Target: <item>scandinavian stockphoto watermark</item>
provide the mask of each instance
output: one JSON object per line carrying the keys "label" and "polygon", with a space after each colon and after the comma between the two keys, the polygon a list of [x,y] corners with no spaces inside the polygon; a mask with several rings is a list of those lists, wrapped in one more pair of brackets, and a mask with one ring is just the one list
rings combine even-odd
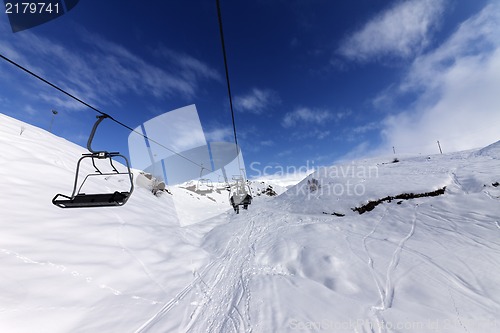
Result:
{"label": "scandinavian stockphoto watermark", "polygon": [[489,332],[497,331],[500,327],[500,321],[496,320],[478,319],[433,319],[417,321],[405,320],[407,321],[390,321],[374,322],[364,319],[343,320],[343,321],[326,319],[318,321],[307,321],[296,319],[289,320],[287,328],[291,331],[319,331],[346,332],[356,332],[364,328],[368,328],[372,331],[382,331],[415,332],[440,332],[438,333],[451,332],[466,327],[470,330],[476,331]]}
{"label": "scandinavian stockphoto watermark", "polygon": [[341,164],[328,167],[319,167],[315,165],[314,161],[307,161],[305,165],[299,166],[265,165],[259,162],[251,162],[250,169],[255,178],[270,178],[274,177],[283,179],[284,178],[295,179],[301,183],[286,192],[285,195],[298,195],[305,196],[309,199],[323,195],[346,196],[362,196],[366,193],[365,181],[371,178],[378,178],[379,172],[378,167],[374,165],[367,166],[363,165],[358,165],[352,162],[348,164]]}

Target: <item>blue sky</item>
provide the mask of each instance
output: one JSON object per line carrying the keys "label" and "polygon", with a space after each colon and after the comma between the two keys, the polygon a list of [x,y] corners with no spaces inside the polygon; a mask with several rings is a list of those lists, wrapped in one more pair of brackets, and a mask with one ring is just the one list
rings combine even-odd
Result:
{"label": "blue sky", "polygon": [[[236,114],[236,125],[249,176],[256,176],[266,165],[268,173],[288,167],[330,165],[337,160],[392,153],[392,146],[399,153],[438,153],[437,139],[446,152],[483,146],[500,139],[498,128],[500,121],[500,7],[499,1],[437,0],[360,0],[354,1],[298,0],[221,1],[229,68]],[[232,141],[232,129],[220,42],[215,1],[132,1],[82,1],[70,12],[57,19],[29,30],[12,34],[5,14],[0,14],[0,52],[73,93],[80,98],[134,128],[161,113],[195,103],[208,140]],[[85,143],[96,114],[3,61],[0,65],[0,112],[44,128],[49,127],[52,108],[59,111],[53,126],[54,133],[81,145]],[[128,131],[108,121],[96,138],[96,146],[126,152]]]}

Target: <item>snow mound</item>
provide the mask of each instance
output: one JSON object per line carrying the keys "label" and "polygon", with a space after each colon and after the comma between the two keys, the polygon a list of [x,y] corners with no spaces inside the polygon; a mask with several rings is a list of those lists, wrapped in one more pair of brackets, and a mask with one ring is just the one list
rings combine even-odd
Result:
{"label": "snow mound", "polygon": [[440,156],[404,158],[397,162],[390,160],[372,159],[336,165],[326,168],[320,168],[310,175],[296,186],[290,189],[281,196],[281,202],[292,211],[310,214],[335,213],[346,215],[353,214],[352,209],[363,205],[370,201],[378,200],[385,197],[408,193],[418,194],[437,190],[452,184],[452,173],[457,164],[451,159],[447,159]]}

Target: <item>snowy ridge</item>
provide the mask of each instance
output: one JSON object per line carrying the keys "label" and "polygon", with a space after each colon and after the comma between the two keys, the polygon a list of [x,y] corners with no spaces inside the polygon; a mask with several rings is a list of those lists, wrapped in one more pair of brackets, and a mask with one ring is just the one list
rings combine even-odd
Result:
{"label": "snowy ridge", "polygon": [[[0,114],[0,186],[0,207],[2,215],[0,226],[0,332],[358,332],[497,332],[500,324],[500,210],[500,172],[498,143],[477,151],[426,157],[399,157],[399,162],[392,163],[393,157],[364,160],[319,170],[278,197],[256,200],[248,210],[236,215],[225,208],[214,217],[197,224],[181,227],[168,193],[156,197],[146,188],[137,187],[128,203],[120,208],[65,210],[55,207],[50,202],[55,193],[67,193],[71,189],[76,161],[86,150],[44,131]],[[447,189],[442,196],[381,203],[373,211],[360,215],[351,209],[371,200],[407,192],[419,193],[443,188]],[[173,189],[173,196],[181,197],[187,207],[215,207],[209,198],[192,196],[185,189]],[[109,189],[121,183],[111,179],[103,181]],[[190,201],[203,202],[208,206],[195,206]],[[323,214],[341,212],[344,217]],[[21,136],[20,126],[26,126]],[[91,186],[103,186],[103,182]]]}
{"label": "snowy ridge", "polygon": [[500,155],[500,141],[498,141],[478,151],[477,155],[482,156],[489,156],[492,158],[498,159],[498,158]]}

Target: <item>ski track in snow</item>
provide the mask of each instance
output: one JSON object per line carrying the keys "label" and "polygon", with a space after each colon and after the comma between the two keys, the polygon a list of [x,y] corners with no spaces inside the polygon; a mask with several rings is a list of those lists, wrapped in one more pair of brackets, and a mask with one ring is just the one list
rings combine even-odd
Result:
{"label": "ski track in snow", "polygon": [[426,264],[435,269],[436,272],[443,276],[444,280],[449,282],[449,286],[453,285],[455,290],[460,292],[461,295],[466,297],[471,302],[480,307],[487,309],[497,308],[500,312],[500,304],[487,297],[488,293],[484,291],[478,290],[465,280],[451,270],[444,267],[435,261],[438,257],[450,255],[447,253],[440,256],[431,257],[421,252],[405,246],[405,253],[411,254],[419,258],[423,262],[420,264]]}
{"label": "ski track in snow", "polygon": [[449,294],[453,304],[457,317],[457,322],[459,323],[466,333],[469,333],[469,331],[462,321],[460,312],[457,306],[450,287],[449,289],[448,287]]}
{"label": "ski track in snow", "polygon": [[124,226],[125,228],[126,222],[116,213],[114,213],[115,216],[120,223],[119,229],[117,233],[117,241],[123,251],[125,251],[136,261],[140,264],[143,270],[150,280],[154,283],[162,290],[167,293],[169,293],[168,292],[162,284],[154,278],[153,274],[147,267],[144,262],[137,257],[133,252],[133,251],[126,246],[123,241],[123,237],[122,237]]}
{"label": "ski track in snow", "polygon": [[394,296],[394,289],[393,276],[399,264],[401,253],[406,243],[413,235],[415,231],[417,218],[417,206],[415,206],[415,210],[412,222],[411,229],[405,238],[402,239],[395,250],[392,256],[391,261],[387,270],[386,276],[386,280],[384,298],[382,305],[384,310],[391,308]]}
{"label": "ski track in snow", "polygon": [[80,280],[84,283],[90,286],[96,286],[101,289],[107,290],[115,296],[128,297],[131,299],[144,301],[154,305],[157,304],[162,304],[163,302],[146,298],[136,295],[127,296],[121,291],[108,285],[104,284],[96,284],[96,278],[83,273],[77,270],[72,270],[62,264],[57,264],[50,261],[37,261],[32,259],[17,252],[2,248],[0,248],[0,254],[3,254],[15,257],[17,259],[22,261],[27,264],[37,265],[41,267],[47,267],[55,270],[69,277]]}
{"label": "ski track in snow", "polygon": [[[379,226],[383,220],[386,216],[388,209],[384,206],[385,210],[380,219],[376,223],[371,232],[364,236],[362,240],[363,248],[368,259],[367,263],[369,267],[371,274],[380,298],[381,303],[385,302],[384,301],[384,292],[382,289],[381,284],[377,276],[374,266],[374,261],[372,256],[368,248],[367,244],[367,240],[372,237],[377,230]],[[374,318],[377,323],[377,327],[382,327],[381,319],[379,313],[372,310],[371,316]],[[369,332],[373,332],[373,324],[370,323]]]}
{"label": "ski track in snow", "polygon": [[[451,212],[446,212],[446,214],[439,214],[421,213],[422,215],[439,223],[440,222],[445,221],[448,223],[439,226],[433,225],[423,222],[422,224],[430,230],[433,229],[439,230],[442,233],[446,233],[451,234],[455,237],[458,237],[462,239],[463,243],[477,246],[478,245],[489,249],[500,254],[500,242],[496,242],[491,240],[488,241],[490,244],[487,244],[482,237],[474,234],[470,232],[463,232],[459,226],[455,221],[454,223],[454,218],[473,224],[477,222],[475,219],[464,216],[456,215]],[[496,245],[497,247],[490,245],[491,244]]]}
{"label": "ski track in snow", "polygon": [[216,264],[215,260],[204,267],[201,272],[196,278],[187,285],[177,294],[169,301],[156,313],[147,321],[140,327],[134,333],[139,333],[146,332],[152,327],[156,324],[176,306],[179,302],[185,298],[187,294],[192,291],[199,282],[202,281],[202,276]]}
{"label": "ski track in snow", "polygon": [[[222,254],[207,265],[199,272],[195,273],[196,278],[164,306],[135,332],[140,333],[146,332],[161,321],[169,312],[174,307],[189,294],[195,294],[190,298],[198,298],[197,302],[191,302],[196,307],[184,316],[189,319],[182,331],[189,332],[198,332],[202,331],[213,332],[252,332],[250,312],[250,306],[251,294],[249,285],[252,274],[250,263],[255,254],[255,243],[266,234],[264,230],[255,228],[255,220],[258,216],[248,220],[242,233],[228,241]],[[195,293],[198,289],[199,293]]]}
{"label": "ski track in snow", "polygon": [[205,330],[209,332],[252,332],[251,319],[249,309],[251,294],[248,286],[252,275],[251,260],[255,255],[254,245],[263,235],[262,230],[258,231],[255,227],[255,216],[246,225],[242,233],[229,242],[223,254],[216,260],[217,265],[213,266],[217,273],[212,277],[206,274],[201,288],[203,292],[203,299],[189,316],[191,319],[187,326],[186,332],[199,332]]}
{"label": "ski track in snow", "polygon": [[449,173],[453,183],[459,188],[462,192],[467,194],[468,192],[464,187],[461,182],[460,182],[456,173],[456,170],[453,171]]}
{"label": "ski track in snow", "polygon": [[[446,252],[437,256],[430,256],[420,251],[408,246],[400,249],[404,252],[415,256],[423,262],[418,265],[425,264],[431,267],[447,281],[446,287],[452,289],[464,297],[470,302],[485,309],[498,309],[500,312],[500,304],[488,296],[489,294],[487,288],[484,288],[476,277],[476,272],[457,256],[456,260],[461,261],[463,267],[467,268],[475,280],[474,284],[452,270],[447,268],[436,261],[439,257],[450,256],[450,253],[457,253],[466,249],[465,244],[468,244],[474,247],[480,247],[496,255],[500,255],[500,244],[490,241],[491,245],[484,242],[481,237],[469,232],[464,233],[454,220],[459,218],[466,223],[475,223],[474,219],[458,215],[452,212],[448,212],[436,215],[420,211],[419,215],[426,218],[434,220],[441,225],[437,227],[433,225],[429,225],[425,220],[420,219],[420,224],[422,228],[428,230],[439,229],[441,233],[445,232],[452,236],[458,245],[451,248],[444,245]],[[499,248],[492,246],[497,245]]]}
{"label": "ski track in snow", "polygon": [[252,261],[255,256],[256,244],[271,231],[278,232],[282,226],[277,223],[270,223],[263,226],[256,226],[256,222],[263,218],[259,213],[251,216],[247,221],[237,220],[228,223],[245,223],[244,227],[238,230],[237,236],[229,240],[221,254],[208,264],[200,271],[195,273],[195,279],[165,305],[152,317],[139,328],[134,333],[144,333],[156,326],[161,326],[161,322],[171,310],[190,294],[191,305],[185,314],[184,324],[180,329],[184,332],[244,332],[249,333],[253,331],[250,310],[252,295],[249,285],[252,277],[255,273]]}
{"label": "ski track in snow", "polygon": [[382,287],[375,270],[373,257],[370,252],[367,245],[367,239],[371,238],[377,230],[379,226],[387,215],[388,209],[386,208],[381,218],[377,222],[371,232],[364,237],[362,241],[364,250],[368,258],[368,262],[367,263],[372,274],[373,279],[380,298],[380,304],[376,306],[371,307],[370,315],[376,322],[375,324],[371,321],[363,329],[366,332],[370,332],[375,333],[374,327],[378,328],[378,332],[381,333],[386,332],[386,326],[382,313],[386,310],[392,307],[395,289],[393,280],[393,276],[399,264],[401,254],[407,241],[412,237],[415,231],[417,216],[416,210],[418,206],[416,204],[410,231],[398,244],[392,255],[391,260],[386,271],[384,287]]}

